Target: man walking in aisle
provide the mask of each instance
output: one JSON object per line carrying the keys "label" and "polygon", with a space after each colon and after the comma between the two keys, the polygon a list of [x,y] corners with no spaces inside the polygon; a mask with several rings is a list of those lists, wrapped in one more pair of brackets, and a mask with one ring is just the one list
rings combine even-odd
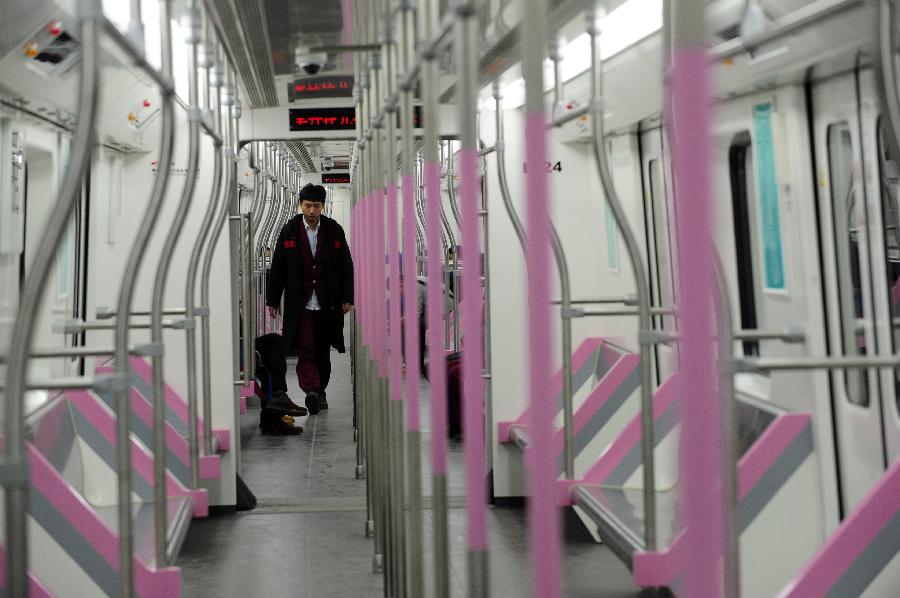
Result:
{"label": "man walking in aisle", "polygon": [[300,213],[285,224],[280,233],[272,259],[267,288],[266,304],[273,319],[279,314],[282,294],[284,299],[283,339],[287,350],[296,350],[298,354],[297,374],[300,388],[306,393],[305,404],[311,416],[328,407],[325,392],[331,373],[330,347],[344,353],[343,318],[351,309],[354,299],[352,259],[343,228],[334,220],[322,215],[327,191],[320,185],[308,184],[299,191]]}

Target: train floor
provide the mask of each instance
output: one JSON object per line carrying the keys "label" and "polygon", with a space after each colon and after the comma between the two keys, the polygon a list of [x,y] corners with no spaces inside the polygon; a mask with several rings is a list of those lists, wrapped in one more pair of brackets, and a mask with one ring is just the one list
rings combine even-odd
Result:
{"label": "train floor", "polygon": [[[242,477],[259,499],[255,510],[214,516],[193,522],[177,563],[182,569],[182,595],[188,597],[246,598],[251,596],[320,598],[333,597],[375,598],[383,596],[382,575],[372,573],[373,540],[365,537],[366,482],[355,478],[356,449],[352,435],[352,408],[349,357],[332,353],[333,373],[328,392],[330,410],[296,421],[305,428],[300,436],[261,436],[258,426],[259,406],[251,406],[241,419]],[[564,564],[566,597],[633,598],[643,595],[633,584],[628,570],[605,546],[595,543],[571,513],[567,516]],[[488,512],[492,596],[500,597],[530,596],[527,516],[525,506],[492,506]],[[448,482],[450,498],[451,562],[451,596],[466,596],[464,472],[462,444],[451,441]],[[427,595],[431,595],[431,512],[424,510]],[[423,435],[423,494],[431,493],[428,472],[430,437]],[[300,405],[302,400],[290,360],[288,366],[289,395]],[[422,419],[428,421],[427,392]]]}

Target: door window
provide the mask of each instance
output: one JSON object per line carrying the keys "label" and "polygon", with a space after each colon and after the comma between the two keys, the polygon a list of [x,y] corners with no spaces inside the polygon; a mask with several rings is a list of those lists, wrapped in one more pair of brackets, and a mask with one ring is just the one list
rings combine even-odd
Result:
{"label": "door window", "polygon": [[[653,253],[655,270],[651,275],[654,297],[659,307],[671,307],[675,304],[670,258],[672,251],[669,240],[668,214],[661,166],[659,158],[648,161],[648,168],[650,200],[646,211],[650,219],[648,230],[651,240],[649,247]],[[674,316],[656,316],[656,326],[663,330],[674,329]]]}
{"label": "door window", "polygon": [[[861,356],[867,354],[865,327],[866,313],[861,271],[860,250],[866,242],[866,218],[864,200],[855,183],[853,171],[853,149],[851,133],[847,122],[842,122],[828,126],[827,135],[829,177],[837,269],[838,300],[841,317],[841,335],[843,354],[849,356]],[[848,369],[843,371],[847,396],[851,402],[863,406],[869,406],[868,374],[866,370]]]}
{"label": "door window", "polygon": [[[750,330],[758,328],[754,259],[755,249],[753,227],[755,213],[751,204],[751,198],[755,198],[754,188],[752,146],[749,132],[745,131],[736,135],[729,150],[729,169],[733,211],[733,223],[735,235],[735,248],[737,279],[740,309],[740,324],[742,329]],[[745,356],[759,356],[759,343],[754,341],[743,342],[743,352]]]}
{"label": "door window", "polygon": [[[900,345],[900,208],[898,200],[898,185],[900,178],[897,161],[890,159],[884,137],[883,118],[879,118],[877,127],[878,143],[878,167],[882,208],[882,216],[885,256],[886,278],[888,294],[888,301],[891,317],[891,344],[892,354]],[[894,395],[898,411],[900,411],[900,369],[894,368]]]}

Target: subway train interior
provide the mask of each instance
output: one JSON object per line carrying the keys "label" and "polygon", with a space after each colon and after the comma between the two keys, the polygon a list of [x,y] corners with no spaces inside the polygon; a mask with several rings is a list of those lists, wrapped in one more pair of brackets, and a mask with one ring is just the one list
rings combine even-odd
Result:
{"label": "subway train interior", "polygon": [[900,598],[900,0],[0,0],[0,501],[0,595],[11,597],[459,597]]}

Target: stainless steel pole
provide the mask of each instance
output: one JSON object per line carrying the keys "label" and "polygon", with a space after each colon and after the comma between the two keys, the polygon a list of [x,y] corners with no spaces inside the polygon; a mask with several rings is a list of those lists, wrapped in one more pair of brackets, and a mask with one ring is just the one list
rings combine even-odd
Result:
{"label": "stainless steel pole", "polygon": [[[202,306],[206,309],[205,314],[201,316],[201,344],[202,398],[204,418],[203,431],[205,454],[213,454],[212,417],[212,392],[210,318],[211,314],[210,295],[210,282],[212,262],[220,235],[227,216],[228,200],[228,190],[233,183],[231,176],[232,169],[225,169],[223,164],[222,173],[225,177],[224,182],[217,187],[220,196],[216,198],[219,203],[211,232],[209,236],[202,260],[200,290]],[[227,157],[228,145],[232,142],[226,135],[222,119],[224,72],[220,57],[217,57],[212,73],[212,84],[215,89],[215,118],[217,129],[222,131],[223,145],[218,160],[222,164]]]}
{"label": "stainless steel pole", "polygon": [[[237,166],[240,150],[239,119],[241,115],[241,106],[238,96],[239,90],[235,67],[232,63],[226,71],[226,80],[231,101],[227,118],[228,130],[231,143],[228,158],[227,167],[232,183],[224,189],[228,195],[229,255],[231,278],[231,310],[232,358],[231,381],[239,380],[241,355],[242,349],[246,365],[247,354],[246,337],[239,343],[242,329],[241,322],[241,308],[243,289],[239,275],[242,254],[240,233],[241,229],[240,190],[237,181]],[[239,408],[237,398],[237,388],[232,384],[231,388],[233,413],[235,421],[239,421]],[[234,436],[237,474],[240,474],[240,434]],[[203,421],[212,434],[212,419],[211,414]],[[246,385],[246,366],[241,377]]]}
{"label": "stainless steel pole", "polygon": [[636,237],[628,222],[627,218],[614,186],[605,148],[602,63],[600,51],[600,34],[592,13],[588,15],[588,31],[591,41],[591,119],[593,130],[592,141],[596,166],[599,173],[605,197],[624,241],[635,281],[638,299],[639,325],[639,346],[641,385],[641,439],[643,474],[644,550],[655,551],[657,546],[654,442],[653,399],[651,356],[651,339],[647,333],[652,332],[652,327],[648,281]]}
{"label": "stainless steel pole", "polygon": [[[460,350],[460,294],[460,245],[453,245],[453,264],[450,275],[452,281],[453,297],[452,303],[454,312],[453,323],[453,346],[456,351]],[[449,204],[458,230],[460,226],[460,218],[454,185],[454,157],[452,141],[447,141],[447,179]],[[452,240],[450,224],[448,220],[445,225]]]}
{"label": "stainless steel pole", "polygon": [[[157,222],[168,187],[174,141],[174,109],[173,98],[170,93],[163,93],[161,126],[162,136],[156,180],[135,241],[124,270],[116,314],[123,314],[117,318],[115,331],[116,347],[115,358],[116,374],[121,385],[114,394],[117,414],[117,463],[118,485],[119,540],[128,547],[120,546],[120,594],[130,596],[133,592],[133,540],[131,507],[130,396],[130,384],[126,384],[130,374],[128,349],[129,317],[136,279],[145,255],[147,246]],[[170,21],[170,0],[160,0],[160,21],[162,64],[163,78],[172,79],[172,51]],[[163,345],[154,343],[153,351],[161,353]],[[155,500],[159,501],[157,488],[155,489]],[[165,563],[165,554],[160,562]]]}
{"label": "stainless steel pole", "polygon": [[[551,243],[560,281],[561,342],[563,374],[563,399],[564,475],[566,479],[574,479],[574,464],[575,456],[574,443],[572,357],[572,321],[570,316],[571,304],[571,289],[569,267],[562,242],[554,223],[548,220]],[[554,40],[551,46],[550,53],[554,68],[554,94],[553,117],[563,101],[563,84],[561,68],[562,59],[558,41]]]}
{"label": "stainless steel pole", "polygon": [[[451,204],[455,217],[460,218],[462,244],[466,254],[461,289],[465,294],[464,313],[457,317],[455,332],[458,347],[460,324],[466,328],[468,343],[462,354],[462,380],[464,404],[465,459],[467,472],[468,556],[469,595],[478,598],[490,596],[489,582],[486,508],[487,490],[484,468],[483,406],[484,392],[482,343],[483,325],[481,310],[482,288],[480,282],[481,241],[478,229],[480,203],[478,198],[477,133],[477,21],[474,1],[459,1],[455,7],[454,47],[458,66],[457,92],[460,127],[460,181],[461,209],[456,206],[452,179],[448,174]],[[448,158],[448,165],[452,165],[452,146]],[[458,288],[455,297],[459,296]]]}
{"label": "stainless steel pole", "polygon": [[[448,598],[450,587],[448,510],[446,464],[446,401],[436,405],[435,397],[446,392],[445,377],[444,341],[447,337],[444,325],[446,321],[447,286],[443,281],[442,265],[446,254],[441,254],[441,233],[442,220],[438,126],[438,110],[436,53],[432,50],[424,54],[421,83],[424,112],[424,132],[423,147],[426,212],[427,273],[428,282],[426,299],[429,359],[429,369],[432,452],[432,502],[433,524],[434,598]],[[437,0],[421,0],[419,25],[424,39],[428,39],[436,29],[439,16]]]}
{"label": "stainless steel pole", "polygon": [[[440,204],[440,219],[448,239],[449,246],[454,254],[452,260],[445,255],[441,263],[450,262],[443,285],[445,297],[444,309],[446,310],[444,321],[445,332],[444,337],[445,350],[450,350],[452,341],[451,330],[452,324],[450,314],[451,308],[456,319],[458,311],[458,285],[455,278],[455,272],[459,270],[458,254],[459,246],[453,233],[443,205],[443,199],[442,194],[439,198]],[[444,158],[443,152],[445,145],[442,141],[440,145],[441,152],[439,165],[443,166]],[[452,177],[448,171],[448,185],[452,184]],[[447,146],[449,154],[449,141]],[[455,344],[454,349],[459,348]]]}
{"label": "stainless steel pole", "polygon": [[[403,276],[404,284],[407,421],[407,486],[409,494],[409,524],[408,549],[409,573],[409,596],[415,597],[424,596],[424,579],[422,551],[421,460],[419,409],[420,355],[418,328],[418,289],[417,272],[419,239],[418,223],[416,219],[415,165],[414,156],[412,90],[409,85],[403,85],[400,90],[401,94],[402,171],[403,233]],[[411,0],[401,0],[399,7],[401,11],[401,47],[403,70],[409,70],[415,46],[415,20],[414,6]],[[404,484],[401,475],[400,484]]]}
{"label": "stainless steel pole", "polygon": [[[155,274],[151,305],[151,343],[155,349],[151,358],[153,403],[154,507],[156,564],[159,568],[168,566],[167,546],[166,421],[166,402],[164,392],[164,345],[162,335],[162,309],[171,261],[193,198],[199,164],[200,113],[197,109],[198,99],[198,84],[196,76],[197,46],[200,36],[199,12],[189,0],[186,8],[185,31],[185,40],[189,46],[187,55],[190,107],[188,111],[188,151],[187,176],[171,227],[165,239]],[[170,16],[171,0],[161,0],[160,5],[161,30],[164,56],[168,52],[168,65],[164,62],[164,74],[172,74],[172,46]],[[191,470],[191,481],[195,488],[198,481],[198,471]],[[187,321],[187,325],[192,326],[194,321]]]}
{"label": "stainless steel pole", "polygon": [[[221,139],[213,139],[213,150],[214,158],[212,187],[198,235],[192,247],[188,263],[185,287],[185,316],[187,320],[196,322],[196,286],[197,272],[203,247],[210,233],[215,215],[216,201],[220,192],[222,168],[221,151]],[[197,361],[196,326],[186,327],[188,426],[188,438],[192,472],[199,472],[199,422],[197,392]],[[201,65],[205,72],[203,89],[205,101],[200,118],[211,118],[213,113],[209,110],[211,69],[216,61],[210,41],[210,26],[207,20]],[[204,385],[208,384],[204,378]]]}
{"label": "stainless steel pole", "polygon": [[78,119],[72,142],[70,158],[55,205],[46,228],[47,243],[39,244],[28,271],[21,294],[9,349],[4,410],[4,467],[12,472],[18,470],[19,474],[4,481],[5,503],[7,595],[16,598],[28,596],[28,559],[29,549],[27,523],[30,482],[28,462],[25,449],[25,416],[24,397],[30,350],[42,295],[66,227],[82,187],[83,178],[88,167],[96,122],[100,72],[98,49],[101,13],[100,3],[96,0],[85,0],[78,4],[78,26],[80,41]]}
{"label": "stainless steel pole", "polygon": [[717,318],[718,322],[719,368],[719,393],[721,404],[723,437],[725,453],[722,470],[723,497],[725,502],[725,514],[726,550],[723,556],[724,582],[724,596],[731,598],[741,598],[740,573],[740,517],[738,463],[740,456],[735,398],[734,372],[732,367],[734,352],[733,318],[725,274],[720,255],[716,251],[711,257],[715,282]]}

